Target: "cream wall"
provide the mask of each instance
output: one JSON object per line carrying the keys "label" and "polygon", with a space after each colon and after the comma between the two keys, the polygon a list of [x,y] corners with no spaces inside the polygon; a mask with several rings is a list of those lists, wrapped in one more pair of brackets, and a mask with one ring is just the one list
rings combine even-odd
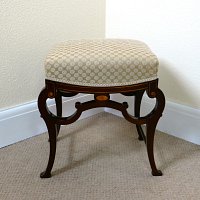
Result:
{"label": "cream wall", "polygon": [[106,37],[127,38],[131,38],[145,41],[159,57],[160,63],[159,75],[160,79],[160,86],[165,93],[168,100],[182,104],[188,105],[195,108],[200,108],[200,16],[199,12],[200,4],[199,0],[139,0],[107,0],[106,9]]}
{"label": "cream wall", "polygon": [[105,0],[31,0],[1,0],[0,3],[0,57],[0,109],[4,109],[32,101],[36,100],[39,92],[44,85],[44,78],[43,61],[50,48],[57,43],[68,39],[91,38],[103,38],[105,33]]}

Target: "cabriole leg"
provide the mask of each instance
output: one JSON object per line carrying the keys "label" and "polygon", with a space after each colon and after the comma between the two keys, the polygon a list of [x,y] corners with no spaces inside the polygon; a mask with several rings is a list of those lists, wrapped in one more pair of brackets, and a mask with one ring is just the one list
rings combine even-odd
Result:
{"label": "cabriole leg", "polygon": [[147,132],[146,133],[146,139],[147,151],[150,164],[152,171],[152,175],[155,176],[162,176],[162,172],[161,171],[157,169],[154,158],[153,145],[154,147],[154,138],[157,122],[158,124],[158,121],[162,115],[163,109],[164,111],[165,102],[165,98],[161,90],[157,88],[156,91],[151,92],[153,93],[147,93],[150,98],[151,98],[155,97],[157,101],[154,109],[151,113],[147,121],[146,128]]}
{"label": "cabriole leg", "polygon": [[51,123],[51,122],[47,122],[49,123],[46,123],[48,129],[49,139],[50,148],[49,159],[46,170],[40,174],[40,177],[43,178],[50,178],[51,176],[51,171],[54,163],[56,151],[56,145],[57,131],[57,126],[56,128],[57,125]]}
{"label": "cabriole leg", "polygon": [[[58,117],[62,117],[62,96],[60,92],[57,92],[57,94],[55,98],[56,105],[56,109],[57,115]],[[57,127],[57,137],[58,135],[60,130],[60,126],[62,125],[56,125]]]}
{"label": "cabriole leg", "polygon": [[[145,91],[146,90],[140,90],[142,91],[137,91],[135,95],[135,108],[134,106],[135,117],[140,117],[140,110],[142,97]],[[141,125],[138,125],[136,124],[137,131],[139,136],[138,138],[140,141],[144,140],[142,134],[142,129]]]}
{"label": "cabriole leg", "polygon": [[147,140],[147,151],[150,164],[152,171],[152,175],[155,176],[162,176],[162,172],[161,171],[157,169],[154,158],[154,150],[153,152],[154,140],[155,130],[156,124],[151,122],[151,119],[150,122],[146,125],[147,133],[146,132],[147,136],[146,138]]}
{"label": "cabriole leg", "polygon": [[54,163],[56,151],[56,146],[57,130],[57,126],[53,121],[53,117],[50,113],[47,107],[46,102],[47,98],[52,98],[54,97],[54,93],[50,91],[49,92],[47,88],[44,88],[41,92],[38,98],[38,106],[41,116],[44,120],[46,124],[49,136],[50,151],[49,155],[49,159],[46,170],[40,174],[40,177],[43,178],[47,178],[51,177],[51,171]]}

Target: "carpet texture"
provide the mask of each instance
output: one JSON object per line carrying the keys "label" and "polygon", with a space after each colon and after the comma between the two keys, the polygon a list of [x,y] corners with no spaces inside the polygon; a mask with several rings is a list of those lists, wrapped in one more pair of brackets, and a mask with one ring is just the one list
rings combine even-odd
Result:
{"label": "carpet texture", "polygon": [[155,158],[158,168],[162,170],[164,175],[161,177],[154,177],[152,176],[144,142],[138,141],[135,126],[121,118],[105,113],[101,113],[92,117],[61,128],[59,137],[55,162],[52,172],[52,178],[48,179],[40,179],[39,174],[46,168],[49,152],[48,135],[44,134],[4,148],[0,150],[0,200],[43,200],[47,199],[52,200],[107,200],[149,200],[200,199],[200,146],[176,138],[163,133],[157,132],[155,139]]}

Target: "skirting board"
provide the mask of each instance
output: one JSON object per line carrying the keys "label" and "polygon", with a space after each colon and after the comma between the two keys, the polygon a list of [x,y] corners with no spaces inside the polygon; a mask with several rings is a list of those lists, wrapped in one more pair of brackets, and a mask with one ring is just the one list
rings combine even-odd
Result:
{"label": "skirting board", "polygon": [[[38,135],[47,131],[44,123],[40,116],[37,106],[37,101],[23,105],[19,106],[6,110],[0,112],[0,148],[23,140],[34,136]],[[196,144],[200,144],[200,110],[168,101],[167,100],[165,109],[162,117],[157,125],[157,129],[161,131],[174,136]],[[76,101],[84,102],[92,99],[92,95],[85,95],[83,96],[78,96],[74,98],[63,98],[63,104],[64,116],[72,114],[75,110],[74,106]],[[120,112],[112,109],[106,108],[96,108],[82,113],[80,120],[104,111],[111,113],[115,115],[122,116]],[[116,94],[111,96],[111,99],[120,102],[126,101],[129,105],[128,111],[131,115],[135,111],[133,110],[134,101],[133,97],[125,97],[121,95]],[[155,103],[154,101],[145,96],[144,97],[142,102],[141,113],[143,115],[149,112],[153,107]],[[53,100],[49,100],[48,105],[51,111],[55,113],[55,104]]]}
{"label": "skirting board", "polygon": [[[198,144],[200,145],[200,110],[198,109],[191,108],[191,107],[167,101],[166,100],[166,104],[164,112],[157,126],[157,130],[158,130],[193,143]],[[145,95],[143,98],[142,102],[141,111],[141,115],[143,116],[151,111],[155,104],[155,100],[150,99]],[[127,101],[130,106],[129,113],[132,114],[134,113],[133,104],[134,106],[134,100],[132,96],[132,100],[128,96]],[[121,102],[126,101],[126,97],[125,97],[121,95],[114,95],[111,99]],[[121,113],[108,108],[106,108],[105,111],[122,117]]]}
{"label": "skirting board", "polygon": [[[0,111],[0,148],[23,140],[34,136],[38,135],[47,131],[44,121],[40,118],[40,114],[37,107],[37,101],[33,102],[22,105],[9,109],[2,111]],[[75,109],[75,102],[79,101],[80,102],[84,102],[92,99],[92,95],[88,95],[80,96],[79,94],[79,96],[71,98],[63,98],[63,114],[64,116],[68,116],[74,113]],[[95,108],[97,109],[93,109],[83,112],[80,118],[78,119],[82,119],[104,111],[104,109],[102,108]],[[55,104],[54,100],[48,100],[47,103],[50,110],[54,113],[55,113]]]}

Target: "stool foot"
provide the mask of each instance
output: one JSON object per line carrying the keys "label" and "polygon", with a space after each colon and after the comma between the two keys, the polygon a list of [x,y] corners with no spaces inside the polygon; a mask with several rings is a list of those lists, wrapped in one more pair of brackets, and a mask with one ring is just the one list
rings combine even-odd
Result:
{"label": "stool foot", "polygon": [[144,141],[144,139],[146,144],[145,136],[141,126],[140,125],[136,125],[136,128],[139,136],[138,137],[139,142],[140,141]]}
{"label": "stool foot", "polygon": [[161,170],[156,170],[158,171],[152,171],[152,175],[155,176],[162,176],[163,174]]}
{"label": "stool foot", "polygon": [[143,141],[144,140],[142,136],[139,136],[138,139],[139,141]]}
{"label": "stool foot", "polygon": [[40,178],[50,178],[51,177],[51,173],[45,171],[40,174]]}

